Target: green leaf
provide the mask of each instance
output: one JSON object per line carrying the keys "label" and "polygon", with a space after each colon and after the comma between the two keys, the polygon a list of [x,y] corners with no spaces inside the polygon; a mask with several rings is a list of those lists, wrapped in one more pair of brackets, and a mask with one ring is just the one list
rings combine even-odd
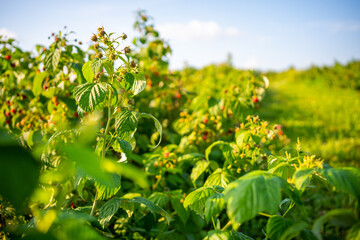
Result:
{"label": "green leaf", "polygon": [[209,176],[204,184],[204,186],[219,186],[225,188],[226,188],[228,184],[234,180],[235,180],[233,176],[226,172],[226,171],[219,168],[218,168]]}
{"label": "green leaf", "polygon": [[103,64],[106,71],[109,75],[109,76],[113,76],[112,75],[114,71],[113,63],[109,61],[105,60],[107,61],[103,61]]}
{"label": "green leaf", "polygon": [[296,188],[302,191],[303,191],[310,182],[311,178],[311,176],[315,171],[315,169],[298,169],[293,176],[293,179],[295,183]]}
{"label": "green leaf", "polygon": [[80,146],[74,145],[68,145],[61,148],[66,154],[68,158],[76,163],[76,167],[84,174],[88,175],[101,184],[106,186],[110,188],[115,188],[119,187],[118,183],[114,178],[112,174],[117,174],[132,180],[142,188],[149,188],[145,173],[141,171],[128,163],[119,163],[111,159],[101,158],[89,149]]}
{"label": "green leaf", "polygon": [[248,174],[229,184],[225,190],[225,199],[227,203],[227,208],[228,216],[236,223],[242,223],[255,217],[258,213],[263,212],[270,214],[274,214],[276,212],[281,201],[281,188],[283,179],[277,176],[273,176],[265,172],[259,171],[255,171],[250,174]]}
{"label": "green leaf", "polygon": [[189,212],[186,210],[181,202],[182,198],[179,196],[172,196],[170,200],[171,202],[172,207],[173,207],[180,218],[185,225],[188,220],[189,218]]}
{"label": "green leaf", "polygon": [[333,185],[337,190],[346,192],[357,197],[359,201],[360,199],[360,170],[355,168],[347,167],[345,168],[334,168],[324,169],[322,172],[323,177],[327,179],[329,183]]}
{"label": "green leaf", "polygon": [[52,66],[54,70],[56,69],[60,60],[61,53],[61,49],[56,49],[54,52],[52,59]]}
{"label": "green leaf", "polygon": [[242,233],[233,231],[225,231],[217,230],[213,230],[211,231],[210,231],[204,240],[254,240],[254,239]]}
{"label": "green leaf", "polygon": [[152,194],[148,197],[148,201],[149,200],[160,207],[164,208],[168,203],[170,199],[167,193],[157,192],[156,192]]}
{"label": "green leaf", "polygon": [[125,110],[115,115],[115,128],[120,139],[125,141],[130,142],[133,137],[134,137],[134,133],[136,132],[139,118],[139,113],[137,112]]}
{"label": "green leaf", "polygon": [[208,223],[212,218],[218,217],[216,216],[221,213],[221,212],[225,207],[225,205],[224,194],[220,193],[216,193],[207,199],[205,205],[205,219]]}
{"label": "green leaf", "polygon": [[293,239],[303,232],[308,226],[308,224],[307,223],[303,221],[298,221],[300,222],[297,222],[288,227],[285,231],[281,236],[280,240],[286,240]]}
{"label": "green leaf", "polygon": [[100,208],[99,213],[98,219],[100,223],[103,227],[109,222],[115,213],[119,210],[121,202],[121,199],[117,198],[114,198],[108,201]]}
{"label": "green leaf", "polygon": [[1,171],[0,178],[0,195],[6,199],[13,203],[16,208],[20,208],[24,206],[27,202],[28,197],[30,197],[38,183],[40,172],[40,167],[38,162],[33,158],[31,154],[21,147],[15,144],[7,145],[0,145],[0,167]]}
{"label": "green leaf", "polygon": [[292,223],[292,222],[288,220],[281,216],[279,216],[275,215],[277,216],[272,216],[268,221],[266,226],[266,230],[269,240],[276,240],[281,238],[281,236]]}
{"label": "green leaf", "polygon": [[161,142],[162,138],[162,126],[158,119],[153,116],[153,115],[145,113],[140,113],[140,117],[148,118],[153,119],[157,132],[159,132],[159,140],[157,144],[152,148],[154,148],[158,147]]}
{"label": "green leaf", "polygon": [[208,161],[210,160],[209,157],[211,153],[213,148],[218,145],[228,144],[222,141],[217,141],[213,143],[208,147],[207,148],[205,151],[205,156]]}
{"label": "green leaf", "polygon": [[360,222],[359,222],[356,224],[348,230],[348,232],[346,236],[346,240],[349,240],[360,239]]}
{"label": "green leaf", "polygon": [[[52,232],[56,233],[56,239],[60,239],[75,240],[79,239],[96,240],[104,240],[108,239],[96,230],[89,224],[88,223],[80,222],[76,219],[70,219],[72,220],[62,221]],[[45,238],[33,238],[36,239],[48,239],[48,237],[43,237]]]}
{"label": "green leaf", "polygon": [[133,74],[131,73],[126,73],[124,77],[125,85],[125,90],[126,92],[131,89],[134,83],[135,78]]}
{"label": "green leaf", "polygon": [[33,86],[33,92],[35,96],[39,96],[41,93],[43,89],[43,82],[50,74],[47,72],[43,72],[36,75],[34,79]]}
{"label": "green leaf", "polygon": [[125,201],[121,201],[120,206],[123,210],[125,210],[129,218],[130,217],[133,215],[135,208],[135,203],[131,202],[128,202],[127,200]]}
{"label": "green leaf", "polygon": [[61,49],[57,49],[53,52],[49,52],[45,57],[44,60],[44,64],[46,68],[50,70],[54,70],[56,69],[58,64],[60,60],[61,53]]}
{"label": "green leaf", "polygon": [[100,59],[95,59],[91,61],[90,60],[91,66],[91,67],[93,74],[94,74],[100,71],[101,69],[102,64],[102,60]]}
{"label": "green leaf", "polygon": [[92,65],[90,60],[89,62],[86,62],[82,67],[82,71],[83,75],[85,78],[87,82],[92,83],[93,81],[94,75],[91,65]]}
{"label": "green leaf", "polygon": [[149,186],[145,173],[137,168],[133,166],[129,163],[120,163],[113,161],[115,160],[108,159],[104,158],[106,159],[101,159],[102,163],[102,167],[103,165],[107,171],[111,173],[115,173],[129,179],[133,181],[141,187],[145,189],[147,189]]}
{"label": "green leaf", "polygon": [[188,195],[186,197],[184,202],[184,206],[185,208],[189,208],[194,211],[198,214],[203,218],[204,218],[204,211],[206,200],[215,193],[215,192],[214,188],[210,187],[201,187],[192,192]]}
{"label": "green leaf", "polygon": [[130,155],[132,151],[132,148],[129,142],[122,140],[121,141],[118,137],[116,138],[118,143],[119,143],[121,149],[128,157],[129,153]]}
{"label": "green leaf", "polygon": [[110,198],[116,195],[116,194],[121,188],[121,176],[117,174],[111,174],[111,175],[113,178],[114,182],[116,185],[116,187],[108,187],[99,183],[95,181],[95,186],[97,190],[98,196],[97,194],[97,199],[100,200],[105,200]]}
{"label": "green leaf", "polygon": [[83,83],[85,79],[83,74],[82,71],[82,64],[76,63],[71,63],[70,67],[71,65],[71,67],[75,72],[77,76],[77,80],[79,84],[82,84]]}
{"label": "green leaf", "polygon": [[345,219],[356,219],[356,215],[354,210],[352,209],[335,209],[328,212],[324,215],[317,219],[314,223],[312,230],[315,235],[318,239],[322,240],[322,233],[321,235],[322,229],[324,224],[332,218],[342,216],[344,220]]}
{"label": "green leaf", "polygon": [[191,181],[195,184],[196,181],[200,176],[208,167],[210,163],[209,161],[201,160],[199,162],[198,160],[192,170],[190,177]]}
{"label": "green leaf", "polygon": [[236,143],[240,148],[245,142],[246,144],[249,140],[251,136],[251,133],[249,132],[238,132],[236,135]]}
{"label": "green leaf", "polygon": [[269,172],[280,177],[281,177],[286,180],[292,177],[295,171],[295,167],[286,162],[282,162],[273,167],[268,169]]}
{"label": "green leaf", "polygon": [[109,88],[108,90],[109,85],[108,84],[104,82],[99,82],[101,83],[86,83],[75,87],[74,91],[74,95],[76,102],[83,110],[91,112],[95,110],[96,108],[97,107],[103,104],[109,92]]}
{"label": "green leaf", "polygon": [[170,224],[171,218],[170,214],[168,214],[165,210],[160,207],[156,205],[152,202],[144,198],[140,197],[135,197],[127,201],[130,201],[128,202],[139,203],[145,205],[155,216],[155,214],[159,214],[161,215],[166,219],[168,224]]}
{"label": "green leaf", "polygon": [[146,85],[146,79],[144,75],[145,74],[140,73],[136,73],[138,74],[135,74],[135,78],[134,82],[132,86],[132,91],[134,95],[136,95],[143,91],[145,89]]}
{"label": "green leaf", "polygon": [[74,145],[66,145],[61,148],[66,154],[68,158],[76,163],[76,167],[83,173],[89,176],[94,179],[101,184],[109,187],[110,188],[115,188],[119,186],[109,171],[107,171],[106,167],[103,160],[91,150],[83,147],[78,146]]}

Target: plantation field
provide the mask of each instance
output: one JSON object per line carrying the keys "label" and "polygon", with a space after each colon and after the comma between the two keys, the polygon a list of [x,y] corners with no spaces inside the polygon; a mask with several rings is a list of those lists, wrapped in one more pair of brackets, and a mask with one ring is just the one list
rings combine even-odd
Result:
{"label": "plantation field", "polygon": [[24,51],[15,44],[13,39],[0,38],[0,238],[5,239],[52,239],[56,240],[101,239],[170,239],[188,240],[203,239],[241,240],[262,239],[278,240],[297,239],[315,240],[330,239],[360,239],[359,202],[360,198],[359,139],[359,63],[355,61],[343,66],[338,64],[329,68],[314,67],[303,72],[291,70],[280,73],[266,73],[236,69],[228,63],[207,66],[200,69],[189,67],[176,71],[169,71],[171,47],[161,36],[145,11],[138,11],[134,26],[139,35],[130,40],[125,33],[114,33],[102,26],[89,35],[90,45],[86,48],[65,30],[50,34],[50,46],[36,45],[34,52]]}
{"label": "plantation field", "polygon": [[[256,113],[263,118],[282,125],[285,133],[291,140],[290,146],[295,146],[298,137],[300,139],[303,147],[309,151],[324,159],[330,164],[334,166],[345,166],[350,165],[359,167],[360,151],[360,92],[350,87],[343,88],[336,86],[329,86],[327,83],[327,78],[319,74],[317,81],[312,81],[303,76],[297,70],[289,70],[289,71],[277,74],[269,78],[271,83],[265,97]],[[344,76],[341,73],[336,76],[340,79]]]}

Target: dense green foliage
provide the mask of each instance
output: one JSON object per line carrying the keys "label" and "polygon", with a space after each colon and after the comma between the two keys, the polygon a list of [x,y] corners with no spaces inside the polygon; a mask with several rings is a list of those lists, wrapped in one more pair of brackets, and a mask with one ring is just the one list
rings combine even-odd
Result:
{"label": "dense green foliage", "polygon": [[268,79],[259,72],[238,70],[227,64],[209,66],[199,70],[189,68],[171,73],[168,69],[169,45],[159,35],[144,12],[139,12],[135,25],[140,33],[131,47],[126,45],[127,34],[117,36],[101,28],[90,39],[95,43],[86,51],[81,50],[75,41],[71,41],[68,34],[54,34],[54,43],[49,47],[37,46],[37,54],[25,52],[13,45],[12,40],[1,40],[0,61],[0,101],[1,107],[0,124],[2,128],[0,138],[0,226],[2,239],[230,239],[357,239],[360,234],[359,205],[360,191],[360,170],[353,167],[333,168],[331,161],[327,163],[305,150],[299,140],[294,148],[287,147],[289,140],[285,134],[288,129],[255,116],[255,111],[267,106],[262,103],[267,97]]}

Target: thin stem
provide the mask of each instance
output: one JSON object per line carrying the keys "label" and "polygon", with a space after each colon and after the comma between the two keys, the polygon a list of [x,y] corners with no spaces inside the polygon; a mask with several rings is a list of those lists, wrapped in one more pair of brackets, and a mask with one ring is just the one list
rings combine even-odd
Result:
{"label": "thin stem", "polygon": [[[103,147],[101,156],[104,158],[106,154],[106,137],[108,133],[110,125],[111,119],[112,121],[111,110],[111,105],[110,107],[110,103],[109,105],[108,110],[108,119],[104,134],[103,135],[104,146]],[[90,215],[93,215],[97,202],[98,195],[98,191],[96,189],[96,193],[92,208]],[[109,95],[109,103],[111,102],[111,92]]]}
{"label": "thin stem", "polygon": [[91,217],[93,215],[96,205],[98,196],[98,192],[96,190],[96,193],[92,207],[90,215]]}
{"label": "thin stem", "polygon": [[[108,110],[108,119],[104,134],[103,133],[104,146],[102,150],[102,158],[104,158],[106,154],[106,137],[108,133],[110,125],[110,123],[112,119],[111,112],[111,107],[109,103]],[[111,92],[109,96],[109,101],[111,101]]]}
{"label": "thin stem", "polygon": [[221,230],[222,231],[226,230],[226,229],[232,225],[232,221],[230,219],[228,222]]}
{"label": "thin stem", "polygon": [[161,180],[161,175],[158,176],[160,176],[157,180],[155,184],[154,186],[153,184],[153,190],[155,190],[160,182]]}
{"label": "thin stem", "polygon": [[295,203],[293,202],[292,202],[287,210],[283,215],[284,218],[286,214],[294,207]]}
{"label": "thin stem", "polygon": [[269,218],[273,216],[262,212],[258,213],[263,216],[269,217]]}
{"label": "thin stem", "polygon": [[212,223],[215,231],[217,228],[213,217],[211,217]]}

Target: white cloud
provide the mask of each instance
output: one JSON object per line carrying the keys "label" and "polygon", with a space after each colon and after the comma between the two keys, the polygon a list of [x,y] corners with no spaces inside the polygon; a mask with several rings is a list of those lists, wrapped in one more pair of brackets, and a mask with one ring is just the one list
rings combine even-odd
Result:
{"label": "white cloud", "polygon": [[1,28],[0,31],[0,35],[5,36],[5,38],[11,38],[18,39],[18,38],[17,34],[5,28]]}
{"label": "white cloud", "polygon": [[234,27],[223,27],[214,21],[204,22],[196,20],[193,20],[185,24],[181,23],[170,23],[159,25],[158,28],[162,36],[169,39],[174,40],[178,40],[186,42],[196,40],[213,40],[218,39],[222,37],[236,37],[241,35],[241,31]]}

